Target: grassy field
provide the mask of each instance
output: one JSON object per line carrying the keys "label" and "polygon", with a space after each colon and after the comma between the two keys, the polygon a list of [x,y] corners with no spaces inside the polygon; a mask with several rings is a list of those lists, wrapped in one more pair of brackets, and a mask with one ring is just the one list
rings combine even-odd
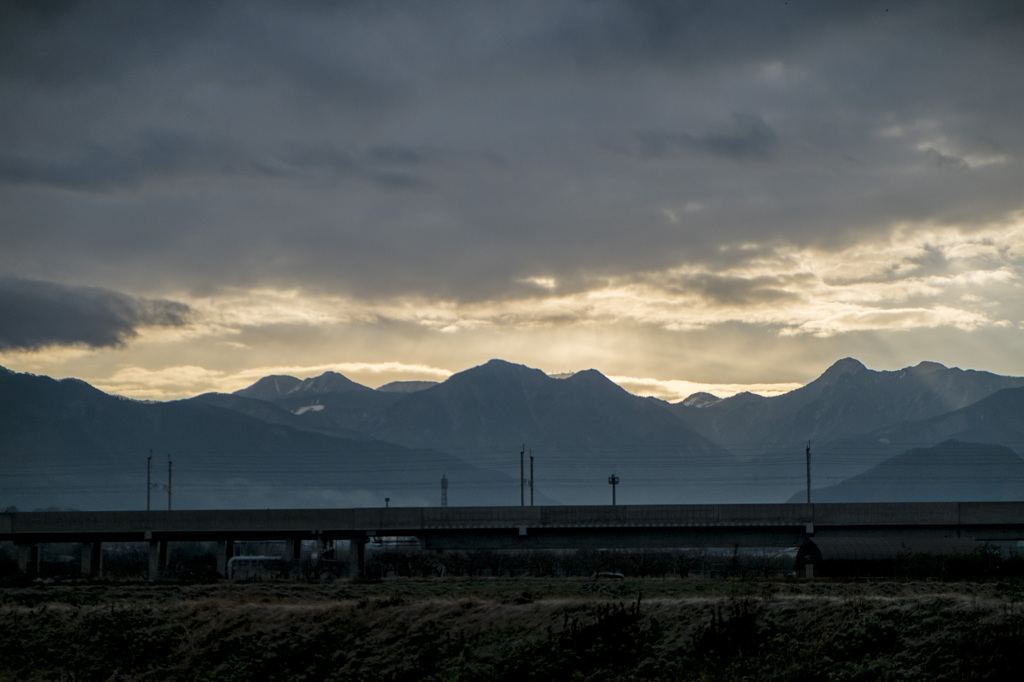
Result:
{"label": "grassy field", "polygon": [[0,588],[0,680],[374,680],[825,680],[1017,680],[1024,669],[1024,582],[952,583],[932,582],[658,579],[609,580],[532,578],[401,579],[369,583],[325,583],[275,582],[197,585],[85,582]]}

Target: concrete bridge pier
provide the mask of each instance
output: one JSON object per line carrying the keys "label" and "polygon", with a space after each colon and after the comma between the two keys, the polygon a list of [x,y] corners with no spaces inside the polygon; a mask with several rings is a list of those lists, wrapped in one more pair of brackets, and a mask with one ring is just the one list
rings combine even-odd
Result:
{"label": "concrete bridge pier", "polygon": [[90,578],[101,578],[103,574],[102,553],[102,542],[100,541],[82,543],[81,550],[81,572],[83,577]]}
{"label": "concrete bridge pier", "polygon": [[32,544],[30,545],[18,545],[18,569],[21,576],[33,579],[39,576],[40,560],[40,548],[38,544]]}
{"label": "concrete bridge pier", "polygon": [[285,542],[285,559],[288,563],[301,559],[302,543],[302,538],[287,538]]}
{"label": "concrete bridge pier", "polygon": [[359,537],[349,539],[349,578],[358,578],[364,576],[365,566],[365,548],[367,540],[365,537]]}
{"label": "concrete bridge pier", "polygon": [[223,577],[227,577],[227,571],[230,559],[234,557],[234,541],[229,539],[218,541],[216,558],[217,564],[217,573]]}
{"label": "concrete bridge pier", "polygon": [[151,539],[149,542],[149,564],[148,579],[151,581],[158,579],[161,573],[167,570],[168,546],[167,541]]}
{"label": "concrete bridge pier", "polygon": [[302,546],[302,539],[297,537],[289,537],[285,539],[284,554],[285,567],[284,570],[284,576],[289,577],[292,569],[295,568],[301,558]]}

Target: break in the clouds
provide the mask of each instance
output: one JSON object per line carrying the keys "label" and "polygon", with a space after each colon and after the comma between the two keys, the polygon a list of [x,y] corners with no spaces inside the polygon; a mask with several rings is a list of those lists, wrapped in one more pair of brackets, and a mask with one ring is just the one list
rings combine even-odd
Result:
{"label": "break in the clouds", "polygon": [[[423,364],[454,372],[494,356],[564,372],[573,358],[619,376],[735,382],[755,368],[755,348],[768,381],[807,380],[837,357],[854,356],[880,368],[915,334],[958,340],[932,360],[969,366],[979,347],[1004,360],[994,370],[1024,372],[1005,345],[1024,325],[1021,242],[1024,133],[1024,6],[1014,0],[876,2],[551,0],[516,2],[120,2],[7,2],[0,5],[0,275],[121,291],[132,300],[180,300],[196,312],[189,328],[145,339],[181,345],[175,366],[194,367],[197,354],[214,377],[238,374],[214,349],[231,348],[231,362],[271,367],[270,352],[288,352],[304,367],[346,362]],[[160,373],[170,365],[149,358],[143,370]],[[118,369],[136,361],[122,342]],[[790,364],[798,376],[780,377],[776,368]],[[734,362],[707,349],[744,354]]]}
{"label": "break in the clouds", "polygon": [[189,314],[188,306],[173,301],[143,299],[100,288],[67,286],[54,283],[4,277],[0,279],[0,350],[37,350],[52,346],[86,346],[94,348],[120,346],[137,336],[139,328],[153,326],[172,327],[185,325]]}

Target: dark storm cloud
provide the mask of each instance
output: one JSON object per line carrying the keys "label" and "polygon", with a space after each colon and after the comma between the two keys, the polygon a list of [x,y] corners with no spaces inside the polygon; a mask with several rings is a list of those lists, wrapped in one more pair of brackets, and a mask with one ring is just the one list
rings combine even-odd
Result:
{"label": "dark storm cloud", "polygon": [[[887,3],[877,0],[856,3],[836,2],[747,2],[743,0],[653,0],[607,0],[589,3],[555,3],[549,15],[548,28],[531,45],[547,56],[563,60],[585,69],[606,69],[626,61],[662,66],[697,68],[716,63],[736,63],[771,52],[777,55],[791,54],[817,30],[819,39],[841,25],[886,13]],[[904,9],[920,3],[901,3]]]}
{"label": "dark storm cloud", "polygon": [[106,192],[117,189],[132,189],[151,181],[186,176],[280,175],[271,168],[252,158],[241,148],[231,143],[217,140],[200,140],[188,135],[164,132],[145,132],[116,146],[89,145],[72,156],[49,160],[22,158],[0,154],[0,184],[40,186],[69,190]]}
{"label": "dark storm cloud", "polygon": [[[757,258],[773,245],[841,248],[915,222],[973,226],[1003,219],[1021,209],[1024,90],[1017,65],[1024,62],[1024,5],[1018,2],[760,2],[577,0],[461,3],[445,2],[3,3],[0,14],[0,267],[15,263],[22,274],[43,278],[56,263],[67,280],[103,281],[126,292],[153,274],[176,286],[212,292],[221,286],[271,286],[382,296],[409,293],[471,301],[515,291],[532,277],[551,277],[560,287],[694,263],[714,269]],[[709,298],[756,295],[708,283]]]}
{"label": "dark storm cloud", "polygon": [[139,74],[157,74],[170,67],[188,72],[196,81],[223,82],[244,86],[278,81],[289,89],[293,97],[314,92],[317,99],[342,100],[357,106],[377,105],[393,98],[392,85],[363,71],[346,57],[344,44],[349,42],[343,30],[334,33],[337,43],[328,47],[342,58],[332,58],[321,49],[310,50],[302,35],[293,34],[296,24],[306,30],[326,18],[357,22],[368,12],[367,3],[351,2],[339,7],[318,7],[316,3],[293,3],[286,7],[256,2],[161,1],[140,3],[111,0],[97,2],[15,0],[0,4],[0,78],[31,87],[58,90],[113,86],[125,90],[134,88]]}
{"label": "dark storm cloud", "polygon": [[138,298],[100,288],[66,286],[50,282],[0,277],[0,350],[37,350],[52,346],[72,346],[103,347],[120,346],[136,336],[140,327],[151,326],[174,327],[186,324],[190,314],[189,307],[178,302]]}
{"label": "dark storm cloud", "polygon": [[112,83],[123,84],[131,74],[178,57],[217,15],[216,3],[196,2],[134,2],[63,0],[11,0],[0,4],[0,78],[44,88],[68,88]]}
{"label": "dark storm cloud", "polygon": [[412,149],[397,147],[378,147],[361,154],[352,154],[326,146],[296,148],[280,157],[254,158],[244,146],[228,140],[204,140],[182,133],[149,131],[114,146],[89,145],[72,156],[47,160],[26,158],[0,154],[0,185],[25,185],[86,192],[103,192],[137,188],[148,183],[198,177],[261,177],[278,180],[296,179],[311,176],[350,178],[392,189],[426,189],[431,183],[409,171],[425,162],[422,154]]}

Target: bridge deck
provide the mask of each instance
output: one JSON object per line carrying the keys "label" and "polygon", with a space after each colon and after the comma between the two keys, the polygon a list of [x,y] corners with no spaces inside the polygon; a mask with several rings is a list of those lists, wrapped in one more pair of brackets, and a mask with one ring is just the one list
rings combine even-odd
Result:
{"label": "bridge deck", "polygon": [[515,530],[520,537],[541,532],[568,531],[597,533],[629,530],[739,529],[790,530],[802,532],[901,532],[931,529],[973,537],[980,533],[1004,532],[1018,538],[1024,531],[1024,502],[1000,503],[881,503],[591,506],[312,509],[136,511],[108,512],[17,512],[0,514],[0,539],[24,544],[65,541],[106,541],[125,540],[319,536],[340,538],[373,535],[446,536]]}

